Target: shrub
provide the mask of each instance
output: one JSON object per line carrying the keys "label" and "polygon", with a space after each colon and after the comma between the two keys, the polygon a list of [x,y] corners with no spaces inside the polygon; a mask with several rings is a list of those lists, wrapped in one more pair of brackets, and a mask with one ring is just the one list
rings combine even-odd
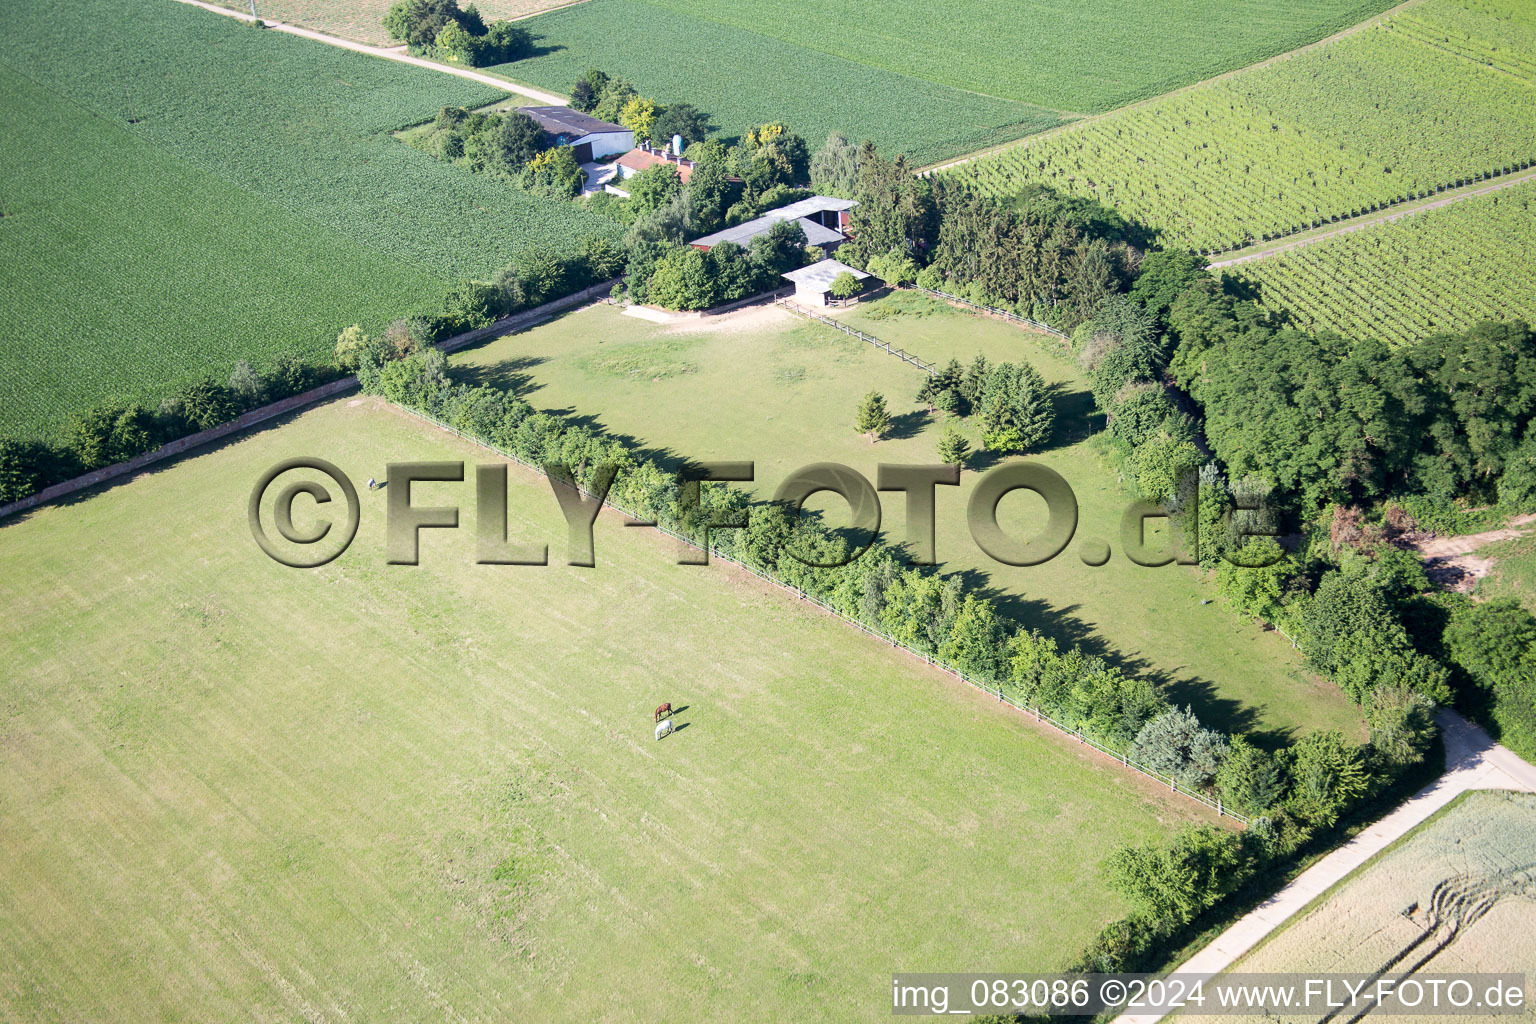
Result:
{"label": "shrub", "polygon": [[709,262],[703,252],[686,246],[675,246],[659,262],[647,285],[648,300],[669,309],[684,310],[703,310],[717,304],[718,294]]}
{"label": "shrub", "polygon": [[228,387],[238,403],[247,409],[254,408],[260,405],[266,393],[266,384],[261,374],[245,359],[239,359],[235,365],[228,381]]}
{"label": "shrub", "polygon": [[1245,882],[1255,869],[1254,858],[1244,850],[1241,835],[1217,827],[1185,825],[1169,843],[1124,848],[1111,855],[1105,866],[1110,886],[1130,903],[1135,911],[1165,935],[1180,928]]}
{"label": "shrub", "polygon": [[965,436],[949,424],[942,433],[937,444],[937,454],[942,463],[959,467],[964,467],[971,451],[971,444]]}
{"label": "shrub", "polygon": [[1302,616],[1302,646],[1312,664],[1331,678],[1358,703],[1364,703],[1371,690],[1381,682],[1404,681],[1436,702],[1449,702],[1450,692],[1446,670],[1415,650],[1385,593],[1383,582],[1368,577],[1369,564],[1359,559],[1341,570],[1326,573]]}
{"label": "shrub", "polygon": [[1179,710],[1175,708],[1165,712],[1146,724],[1137,735],[1129,751],[1131,757],[1156,770],[1172,777],[1180,784],[1190,788],[1203,788],[1213,781],[1227,753],[1227,741],[1219,732],[1202,727],[1191,709]]}
{"label": "shrub", "polygon": [[867,436],[876,441],[890,428],[891,420],[884,396],[877,392],[871,391],[865,395],[859,404],[856,416],[856,431]]}
{"label": "shrub", "polygon": [[205,377],[185,382],[173,390],[166,401],[173,416],[192,429],[199,431],[209,429],[234,417],[238,411],[237,403],[227,387],[222,383],[212,378]]}
{"label": "shrub", "polygon": [[1284,774],[1280,762],[1275,756],[1240,737],[1233,737],[1229,743],[1227,754],[1215,776],[1216,789],[1227,806],[1247,815],[1261,815],[1280,798],[1284,789]]}
{"label": "shrub", "polygon": [[381,341],[370,338],[359,325],[354,324],[346,328],[338,335],[334,353],[334,363],[339,369],[355,372],[365,352],[372,352],[376,354],[376,361],[381,361]]}
{"label": "shrub", "polygon": [[1367,717],[1371,746],[1390,774],[1421,761],[1435,735],[1434,703],[1422,694],[1404,684],[1384,684],[1371,691],[1368,702]]}
{"label": "shrub", "polygon": [[989,450],[1026,451],[1039,449],[1049,437],[1054,425],[1054,412],[1049,389],[1040,374],[1029,364],[1002,363],[988,368],[979,356],[962,389],[969,389],[971,400],[981,413],[984,427],[984,443]]}
{"label": "shrub", "polygon": [[863,289],[860,281],[850,272],[844,271],[835,276],[830,284],[829,291],[835,298],[846,299],[855,296]]}
{"label": "shrub", "polygon": [[1292,745],[1288,752],[1287,767],[1293,783],[1285,805],[1303,821],[1316,826],[1332,827],[1339,815],[1366,792],[1370,780],[1360,752],[1337,731],[1312,732]]}
{"label": "shrub", "polygon": [[571,148],[567,146],[557,146],[546,150],[534,157],[523,171],[521,183],[524,188],[553,199],[571,199],[580,193],[583,175]]}
{"label": "shrub", "polygon": [[1443,640],[1448,658],[1478,690],[1466,704],[1484,704],[1501,739],[1526,758],[1536,756],[1536,618],[1512,599],[1498,599],[1479,604],[1466,602],[1455,610],[1444,632]]}
{"label": "shrub", "polygon": [[7,504],[30,496],[50,483],[48,468],[56,460],[53,451],[39,442],[0,436],[0,504]]}
{"label": "shrub", "polygon": [[909,284],[918,279],[919,271],[911,257],[899,251],[893,251],[885,254],[873,256],[869,259],[865,268],[870,273],[892,287],[898,287]]}

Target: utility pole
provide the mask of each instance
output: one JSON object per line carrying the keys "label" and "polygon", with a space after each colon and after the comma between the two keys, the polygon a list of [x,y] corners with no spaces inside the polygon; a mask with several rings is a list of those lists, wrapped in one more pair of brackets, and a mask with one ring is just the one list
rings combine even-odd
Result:
{"label": "utility pole", "polygon": [[125,85],[125,97],[128,107],[128,122],[130,125],[138,123],[139,119],[138,120],[131,96],[131,94]]}

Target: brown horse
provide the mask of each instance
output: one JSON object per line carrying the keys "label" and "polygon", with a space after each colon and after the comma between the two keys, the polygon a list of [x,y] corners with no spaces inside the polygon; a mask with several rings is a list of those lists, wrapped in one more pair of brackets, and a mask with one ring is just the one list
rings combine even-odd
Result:
{"label": "brown horse", "polygon": [[672,707],[670,703],[663,703],[656,709],[653,721],[658,722],[672,713]]}

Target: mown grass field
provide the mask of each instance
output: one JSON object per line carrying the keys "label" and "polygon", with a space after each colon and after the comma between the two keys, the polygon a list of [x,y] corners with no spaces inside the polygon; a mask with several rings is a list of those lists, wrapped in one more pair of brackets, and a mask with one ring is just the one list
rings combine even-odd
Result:
{"label": "mown grass field", "polygon": [[[348,553],[319,571],[288,570],[260,554],[246,526],[246,496],[264,469],[291,455],[322,456],[360,482],[396,460],[494,461],[494,457],[371,400],[345,399],[71,504],[39,510],[3,526],[0,639],[0,1019],[35,1021],[251,1020],[886,1020],[892,970],[1055,969],[1122,907],[1100,882],[1098,864],[1116,845],[1160,835],[1199,809],[822,614],[725,567],[676,566],[672,543],[604,515],[596,527],[596,569],[563,565],[565,528],[546,482],[514,468],[509,499],[511,540],[549,542],[552,566],[474,566],[474,483],[418,485],[416,503],[463,505],[462,530],[424,533],[420,567],[384,564],[384,492],[363,490],[362,532]],[[677,735],[654,743],[650,712],[663,699],[681,707]]]}
{"label": "mown grass field", "polygon": [[1312,329],[1336,330],[1352,337],[1374,337],[1394,345],[1407,345],[1439,332],[1462,331],[1483,320],[1536,320],[1536,217],[1536,182],[1530,182],[1326,240],[1234,268],[1236,274],[1259,283],[1264,305],[1290,314],[1297,324]]}
{"label": "mown grass field", "polygon": [[1536,612],[1536,534],[1497,543],[1482,549],[1477,553],[1494,558],[1493,566],[1488,576],[1478,582],[1476,594],[1487,597],[1508,597],[1516,599],[1531,611]]}
{"label": "mown grass field", "polygon": [[226,17],[164,0],[86,1],[60,7],[7,7],[0,15],[0,68],[7,84],[0,107],[11,145],[0,161],[3,308],[11,333],[0,359],[0,431],[53,432],[71,411],[104,401],[158,394],[175,376],[203,370],[226,374],[236,357],[254,359],[290,347],[322,357],[341,328],[356,320],[378,326],[392,316],[431,309],[453,280],[502,268],[536,247],[560,249],[617,229],[570,204],[550,202],[437,162],[393,139],[393,130],[431,118],[443,105],[480,105],[501,97],[498,90],[242,24]]}
{"label": "mown grass field", "polygon": [[[1527,973],[1536,953],[1529,888],[1536,820],[1536,795],[1476,790],[1466,794],[1318,898],[1306,912],[1294,918],[1233,966],[1232,973],[1368,973],[1379,969],[1433,975],[1468,973]],[[1279,1014],[1273,1018],[1284,1021],[1316,1020],[1315,1012],[1309,1015]],[[1472,894],[1459,909],[1449,894]],[[1214,1018],[1233,1022],[1253,1019],[1251,1014]],[[1430,911],[1438,902],[1448,909],[1432,918]],[[1413,952],[1399,963],[1395,958],[1406,950]],[[1205,1019],[1180,1014],[1182,1020]],[[1455,1019],[1449,1013],[1433,1019]],[[1533,994],[1527,981],[1526,999]]]}
{"label": "mown grass field", "polygon": [[[769,497],[792,470],[822,460],[847,464],[874,481],[878,462],[934,463],[942,416],[931,416],[914,402],[920,371],[870,346],[772,307],[730,317],[721,326],[656,326],[601,305],[453,356],[461,379],[520,389],[536,407],[573,411],[674,459],[755,461],[757,494]],[[1104,465],[1090,433],[1102,428],[1074,366],[1054,342],[996,321],[976,319],[941,306],[932,316],[881,319],[838,311],[848,321],[931,362],[984,353],[993,361],[1026,359],[1057,385],[1058,433],[1041,459],[1072,484],[1081,510],[1077,538],[1064,554],[1042,567],[1018,568],[996,564],[976,547],[966,526],[966,502],[979,474],[967,470],[959,488],[937,488],[937,550],[946,570],[965,572],[969,584],[993,593],[1013,617],[1068,644],[1077,643],[1166,683],[1173,700],[1191,705],[1212,725],[1276,735],[1322,727],[1358,731],[1358,711],[1335,687],[1312,677],[1288,642],[1231,612],[1194,570],[1173,566],[1153,570],[1131,564],[1120,551],[1119,521],[1130,499]],[[884,393],[894,416],[893,437],[873,445],[854,431],[855,407],[870,389]],[[1039,529],[1043,502],[1021,493],[1004,499],[999,511],[1007,528],[1025,537]],[[904,504],[897,494],[883,499],[886,539],[899,542],[906,536]],[[1110,542],[1116,553],[1108,565],[1093,569],[1080,562],[1077,545],[1092,538]],[[840,499],[824,496],[809,503],[836,525],[849,521]]]}
{"label": "mown grass field", "polygon": [[[382,21],[395,0],[257,0],[257,14],[264,19],[292,24],[374,45],[401,45],[383,30]],[[572,0],[484,0],[475,4],[486,21],[517,18],[567,4]],[[248,14],[251,8],[249,0],[214,0],[221,5]]]}
{"label": "mown grass field", "polygon": [[791,125],[815,150],[834,129],[857,141],[870,138],[891,156],[900,151],[919,164],[1009,140],[1062,123],[1060,114],[1011,99],[980,95],[779,39],[767,34],[635,0],[594,0],[528,20],[527,26],[550,52],[489,70],[563,94],[569,92],[576,77],[594,65],[631,80],[645,94],[663,103],[686,101],[709,113],[719,134],[734,138],[750,127],[779,119]]}
{"label": "mown grass field", "polygon": [[1196,0],[1085,6],[1058,0],[1034,0],[1026,5],[949,0],[917,5],[881,0],[852,12],[831,0],[708,0],[595,0],[528,21],[555,52],[508,67],[509,74],[547,88],[568,89],[577,74],[594,64],[633,80],[642,91],[666,102],[686,100],[714,113],[727,131],[782,118],[817,143],[831,127],[906,153],[921,164],[1049,128],[1050,116],[1105,111],[1314,41],[1390,6],[1385,0],[1307,0],[1299,5],[1250,0],[1235,4]]}
{"label": "mown grass field", "polygon": [[[1403,29],[1396,17],[1309,51],[1009,148],[948,172],[988,194],[1014,195],[1025,182],[1039,182],[1105,202],[1162,233],[1165,243],[1216,251],[1346,218],[1464,181],[1528,165],[1536,156],[1536,80],[1499,67],[1503,51],[1448,48],[1426,37],[1416,20]],[[1477,6],[1454,0],[1430,0],[1399,15],[1451,19],[1478,33],[1536,32],[1536,9],[1518,0],[1485,0]]]}

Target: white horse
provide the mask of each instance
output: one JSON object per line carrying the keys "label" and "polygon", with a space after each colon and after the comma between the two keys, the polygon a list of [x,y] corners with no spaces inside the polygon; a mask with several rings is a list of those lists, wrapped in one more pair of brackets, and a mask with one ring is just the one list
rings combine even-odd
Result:
{"label": "white horse", "polygon": [[661,739],[674,731],[674,724],[671,718],[667,718],[655,726],[655,739],[659,741]]}

